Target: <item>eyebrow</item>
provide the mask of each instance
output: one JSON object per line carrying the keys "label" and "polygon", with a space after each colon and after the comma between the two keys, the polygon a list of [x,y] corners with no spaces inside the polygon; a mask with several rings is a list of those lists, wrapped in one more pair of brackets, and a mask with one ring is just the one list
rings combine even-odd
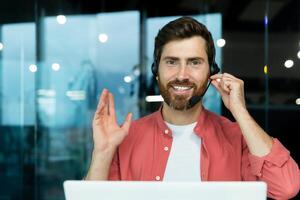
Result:
{"label": "eyebrow", "polygon": [[162,59],[164,60],[180,60],[178,59],[180,58],[171,56],[167,56]]}
{"label": "eyebrow", "polygon": [[[193,61],[198,60],[205,61],[205,59],[201,57],[191,57],[186,59],[188,60],[186,61]],[[167,56],[162,59],[164,60],[179,60],[179,58],[177,57],[171,56]]]}
{"label": "eyebrow", "polygon": [[188,58],[187,61],[195,61],[196,60],[205,61],[205,59],[201,57],[191,57],[193,58]]}

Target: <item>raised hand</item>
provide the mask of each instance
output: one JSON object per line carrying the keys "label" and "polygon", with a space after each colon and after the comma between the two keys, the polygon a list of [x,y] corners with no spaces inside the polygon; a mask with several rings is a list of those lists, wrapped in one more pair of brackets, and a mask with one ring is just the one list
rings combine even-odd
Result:
{"label": "raised hand", "polygon": [[132,113],[127,114],[125,121],[121,126],[117,124],[115,113],[114,102],[114,98],[112,94],[105,88],[102,92],[94,117],[93,122],[93,133],[94,147],[94,151],[103,151],[112,149],[116,148],[120,144],[121,144],[123,140],[128,133],[129,128],[131,123]]}
{"label": "raised hand", "polygon": [[241,110],[239,109],[246,109],[245,103],[244,90],[244,84],[242,80],[237,78],[230,74],[226,73],[222,74],[215,74],[209,78],[213,81],[211,83],[214,85],[220,94],[225,105],[227,109],[229,109],[234,116]]}

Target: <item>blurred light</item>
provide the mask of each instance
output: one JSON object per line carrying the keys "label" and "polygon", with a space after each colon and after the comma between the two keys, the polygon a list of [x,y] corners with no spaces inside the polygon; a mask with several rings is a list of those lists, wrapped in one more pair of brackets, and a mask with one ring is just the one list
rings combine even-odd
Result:
{"label": "blurred light", "polygon": [[29,66],[29,70],[34,73],[35,72],[37,71],[37,66],[34,64],[32,64]]}
{"label": "blurred light", "polygon": [[146,102],[160,102],[164,101],[164,100],[161,95],[148,95],[150,96],[146,96],[146,99],[145,97]]}
{"label": "blurred light", "polygon": [[297,56],[300,60],[300,51],[298,51]]}
{"label": "blurred light", "polygon": [[67,96],[71,99],[69,100],[77,101],[86,99],[86,92],[83,90],[70,90],[72,91],[68,91],[66,92],[66,96]]}
{"label": "blurred light", "polygon": [[0,42],[0,51],[3,50],[4,46],[3,43]]}
{"label": "blurred light", "polygon": [[104,33],[100,33],[102,34],[99,34],[98,38],[101,43],[103,43],[107,42],[108,38],[108,35]]}
{"label": "blurred light", "polygon": [[120,86],[119,85],[118,90],[120,94],[125,94],[125,90],[124,87]]}
{"label": "blurred light", "polygon": [[264,67],[264,74],[267,74],[268,72],[268,68],[266,64]]}
{"label": "blurred light", "polygon": [[55,97],[56,95],[56,91],[51,89],[47,90],[48,89],[39,89],[37,92],[39,96],[50,97]]}
{"label": "blurred light", "polygon": [[132,77],[130,76],[126,76],[125,75],[124,80],[126,83],[130,83],[132,81]]}
{"label": "blurred light", "polygon": [[140,75],[140,71],[137,67],[136,69],[134,69],[133,73],[135,76],[139,76]]}
{"label": "blurred light", "polygon": [[300,105],[300,98],[297,98],[296,100],[296,104],[299,105]]}
{"label": "blurred light", "polygon": [[224,47],[226,43],[225,39],[221,39],[223,38],[217,40],[217,46],[220,47]]}
{"label": "blurred light", "polygon": [[57,63],[53,63],[52,65],[52,69],[55,71],[59,71],[60,69],[60,65]]}
{"label": "blurred light", "polygon": [[56,18],[59,25],[60,24],[62,25],[65,24],[67,20],[66,16],[62,15],[58,15]]}
{"label": "blurred light", "polygon": [[268,25],[268,17],[269,16],[265,15],[264,20],[264,24],[267,25]]}
{"label": "blurred light", "polygon": [[294,63],[293,60],[286,60],[284,64],[285,67],[288,68],[289,68],[293,67]]}

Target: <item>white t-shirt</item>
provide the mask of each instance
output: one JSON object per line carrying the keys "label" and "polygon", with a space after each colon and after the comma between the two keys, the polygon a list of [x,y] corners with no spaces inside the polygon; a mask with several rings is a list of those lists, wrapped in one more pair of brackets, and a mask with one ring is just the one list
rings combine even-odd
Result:
{"label": "white t-shirt", "polygon": [[187,125],[174,125],[166,122],[167,126],[172,130],[173,141],[170,154],[168,159],[165,173],[164,177],[164,181],[201,181],[200,170],[200,162],[201,138],[196,135],[193,130],[197,122]]}

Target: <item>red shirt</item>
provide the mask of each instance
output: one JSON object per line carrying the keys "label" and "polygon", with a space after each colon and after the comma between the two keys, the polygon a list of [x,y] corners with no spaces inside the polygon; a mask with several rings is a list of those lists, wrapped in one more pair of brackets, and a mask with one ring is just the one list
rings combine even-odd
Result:
{"label": "red shirt", "polygon": [[[265,181],[268,186],[268,196],[277,199],[287,199],[293,197],[298,193],[300,185],[300,172],[297,164],[290,155],[288,150],[275,138],[271,151],[268,155],[261,157],[254,156],[249,151],[238,124],[230,121],[203,108],[194,131],[201,139],[200,171],[202,181]],[[110,168],[109,180],[155,181],[162,181],[163,179],[170,151],[172,147],[172,132],[165,123],[160,110],[156,112],[132,122],[129,133],[122,143],[118,148]]]}

